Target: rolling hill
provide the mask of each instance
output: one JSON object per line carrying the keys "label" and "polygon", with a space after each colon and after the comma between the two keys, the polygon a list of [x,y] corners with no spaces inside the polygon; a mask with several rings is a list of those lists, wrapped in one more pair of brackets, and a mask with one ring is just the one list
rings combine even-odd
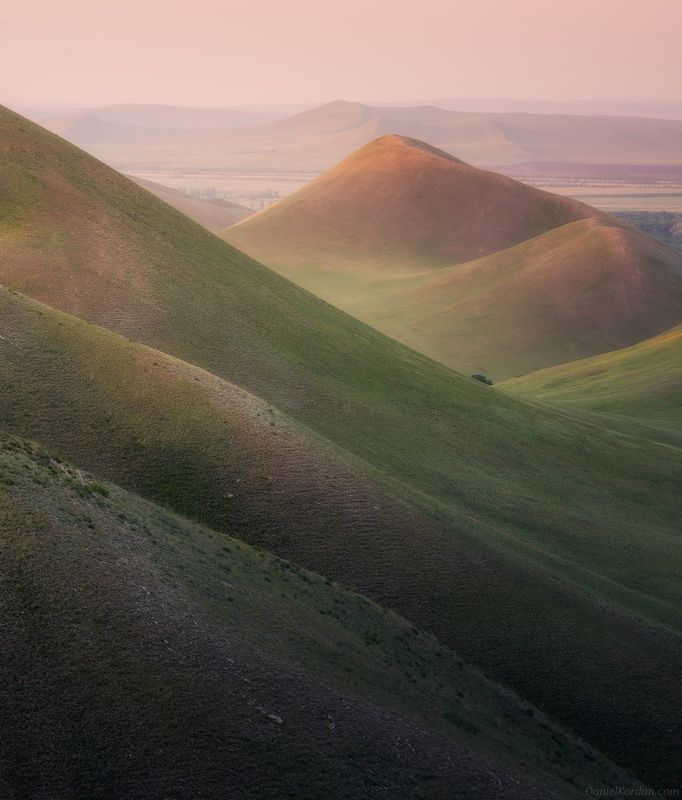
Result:
{"label": "rolling hill", "polygon": [[504,388],[515,394],[611,414],[632,416],[669,426],[679,427],[682,422],[682,327],[677,327],[658,336],[639,343],[631,347],[536,372],[504,383]]}
{"label": "rolling hill", "polygon": [[483,373],[499,379],[629,345],[660,332],[682,321],[682,254],[583,204],[531,188],[495,173],[479,170],[417,141],[384,135],[291,196],[223,233],[231,243],[332,303],[429,356],[469,373]]}
{"label": "rolling hill", "polygon": [[253,213],[250,209],[230,201],[219,199],[208,199],[193,197],[183,192],[155,182],[130,176],[133,181],[142,188],[150,192],[158,198],[211,231],[218,232],[245,219]]}
{"label": "rolling hill", "polygon": [[[421,140],[480,165],[508,165],[528,162],[601,163],[628,165],[682,163],[682,121],[673,119],[650,119],[631,116],[469,112],[443,109],[433,105],[391,107],[367,105],[339,100],[281,119],[249,123],[243,112],[194,109],[166,109],[152,106],[104,108],[47,118],[41,114],[35,119],[102,160],[128,172],[139,170],[193,169],[319,173],[373,139],[389,132]],[[230,115],[220,127],[220,113]],[[235,128],[234,119],[248,122]]]}
{"label": "rolling hill", "polygon": [[514,245],[558,226],[594,215],[594,210],[575,201],[540,191],[495,173],[480,170],[417,140],[389,134],[374,140],[288,198],[283,199],[227,233],[230,242],[277,269],[313,267],[323,271],[339,266],[388,267],[414,271],[466,261]]}
{"label": "rolling hill", "polygon": [[[2,293],[3,374],[0,427],[44,443],[60,456],[213,528],[235,534],[371,596],[431,633],[647,780],[666,785],[676,777],[675,733],[681,717],[676,672],[680,659],[677,526],[680,461],[678,453],[641,438],[626,439],[529,406],[461,376],[396,343],[324,303],[241,254],[103,165],[9,112],[0,115],[4,195],[1,200],[0,279],[11,291]],[[12,293],[16,289],[172,355],[165,356]]]}
{"label": "rolling hill", "polygon": [[470,373],[482,372],[496,379],[523,374],[548,365],[558,364],[636,343],[682,320],[682,257],[668,246],[610,220],[593,218],[562,226],[515,247],[431,275],[392,286],[390,296],[348,304],[347,309],[394,337],[446,363]]}
{"label": "rolling hill", "polygon": [[[518,460],[526,444],[512,441],[515,434],[526,440],[532,424],[539,445],[515,468],[514,491],[536,493],[526,524],[527,545],[509,528],[510,500],[494,522],[484,508],[464,513],[461,504],[427,503],[408,484],[389,481],[373,467],[325,441],[253,395],[202,370],[14,294],[2,292],[2,370],[0,427],[43,441],[51,450],[160,504],[333,577],[404,615],[541,704],[622,760],[625,746],[641,772],[659,779],[675,776],[675,759],[666,746],[651,748],[654,727],[665,724],[675,731],[682,702],[674,676],[682,653],[680,637],[641,619],[642,614],[678,628],[675,575],[679,558],[671,533],[677,504],[669,489],[679,473],[679,454],[639,442],[624,449],[618,440],[541,412],[527,412],[496,392],[462,379],[453,413],[488,431],[490,453],[485,453],[483,432],[467,436],[461,428],[446,440],[446,448],[457,447],[451,486],[463,496],[484,478],[479,468],[493,457]],[[550,474],[547,461],[568,437],[594,493],[590,498],[568,464]],[[538,494],[550,485],[579,502],[574,519],[564,520]],[[523,473],[535,462],[546,474],[546,487],[523,480]],[[426,432],[424,449],[436,450],[435,433],[449,437],[442,421],[439,431]],[[498,505],[511,488],[489,483],[478,491],[496,492]],[[532,542],[534,519],[554,528]],[[584,527],[587,518],[602,526],[598,541]],[[582,652],[604,648],[599,660],[583,659]],[[562,543],[562,528],[571,533],[573,554]],[[595,602],[594,590],[622,604]],[[636,552],[639,571],[623,574]],[[403,447],[414,441],[403,419]],[[618,505],[598,513],[607,496]],[[601,473],[616,487],[594,483]],[[628,547],[618,556],[610,549],[617,543]],[[616,473],[608,466],[618,458],[624,463]],[[515,430],[500,434],[516,416]],[[611,573],[605,583],[594,570]],[[476,399],[467,411],[469,389]],[[417,447],[412,457],[424,461]],[[640,485],[644,474],[650,488]]]}
{"label": "rolling hill", "polygon": [[438,98],[429,100],[427,104],[450,110],[491,113],[507,113],[557,115],[646,117],[657,119],[673,119],[682,120],[682,104],[673,102],[639,101],[579,101],[557,100],[527,100],[504,98]]}
{"label": "rolling hill", "polygon": [[579,797],[578,784],[604,788],[638,784],[586,745],[576,741],[533,708],[488,681],[429,636],[371,602],[301,568],[185,520],[61,461],[27,442],[0,433],[0,551],[5,567],[0,591],[3,653],[0,663],[0,698],[3,709],[0,788],[4,796],[158,797],[169,792],[211,798],[320,797],[375,797],[377,791],[403,797],[446,797],[454,785],[468,797],[484,797],[502,789],[508,797]]}

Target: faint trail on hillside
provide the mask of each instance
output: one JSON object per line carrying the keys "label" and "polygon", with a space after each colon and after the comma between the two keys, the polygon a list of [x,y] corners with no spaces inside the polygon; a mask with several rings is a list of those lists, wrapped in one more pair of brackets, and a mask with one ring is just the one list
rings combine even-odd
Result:
{"label": "faint trail on hillside", "polygon": [[[608,422],[608,415],[599,415],[600,420],[603,418],[604,422],[594,420],[572,413],[573,409],[569,409],[565,406],[528,398],[522,401],[537,408],[554,413],[558,416],[563,417],[573,422],[604,431],[608,433],[632,440],[652,444],[682,453],[682,447],[670,442],[663,442],[640,433],[635,433],[605,426]],[[600,413],[592,411],[587,412],[596,416]],[[636,424],[636,418],[633,418],[633,423]]]}

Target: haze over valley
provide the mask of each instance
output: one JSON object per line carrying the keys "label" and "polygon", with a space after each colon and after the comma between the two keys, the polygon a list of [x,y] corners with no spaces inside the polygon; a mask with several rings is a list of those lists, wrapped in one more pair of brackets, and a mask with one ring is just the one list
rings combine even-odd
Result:
{"label": "haze over valley", "polygon": [[268,112],[138,105],[28,112],[33,119],[120,170],[189,192],[236,201],[257,209],[302,187],[305,183],[359,147],[386,133],[405,135],[439,147],[475,165],[492,166],[524,181],[574,196],[585,195],[611,211],[638,208],[656,210],[680,210],[682,194],[682,114],[666,118],[619,116],[605,103],[609,115],[595,115],[459,110],[456,102],[433,105],[374,106],[339,100],[291,114],[288,106]]}

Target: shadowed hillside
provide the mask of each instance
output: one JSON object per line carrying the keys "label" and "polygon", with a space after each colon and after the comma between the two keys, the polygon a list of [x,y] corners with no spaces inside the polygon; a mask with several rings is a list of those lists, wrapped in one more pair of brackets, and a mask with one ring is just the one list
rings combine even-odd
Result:
{"label": "shadowed hillside", "polygon": [[[589,575],[557,559],[549,574],[523,552],[507,552],[501,515],[495,527],[453,507],[437,506],[440,523],[422,507],[417,494],[382,479],[371,467],[336,450],[261,401],[203,371],[17,297],[5,294],[2,309],[4,372],[1,425],[46,442],[50,448],[157,501],[332,576],[401,612],[511,685],[622,757],[611,732],[616,724],[631,757],[650,740],[663,715],[674,729],[680,703],[673,676],[681,654],[679,640],[618,610],[595,605],[592,598],[558,575],[590,581]],[[614,515],[610,528],[638,550],[643,568],[638,579],[656,580],[661,597],[677,561],[670,539],[663,534],[661,513],[649,514],[646,541],[636,529],[643,521],[642,501],[661,511],[665,493],[625,501],[635,483],[622,483],[622,514]],[[595,448],[577,424],[555,423],[537,412],[533,424],[559,443],[568,435],[584,468],[586,447]],[[632,454],[632,482],[645,471],[658,481],[676,470],[677,457],[654,449],[643,463],[641,444]],[[460,471],[453,484],[466,494],[468,481],[480,481],[475,461],[489,462],[479,443],[473,459],[466,455],[476,444],[459,430],[447,446],[459,445],[453,465],[469,458],[470,477]],[[621,585],[614,595],[651,615],[674,621],[673,606]],[[489,389],[461,380],[463,393],[452,412],[473,418],[462,401],[471,390],[487,421],[486,391],[506,427],[505,401]],[[603,530],[600,542],[581,538],[594,564],[605,544]],[[671,760],[656,753],[656,766],[643,767],[655,777]],[[490,445],[501,455],[510,445],[497,434]],[[604,647],[600,661],[585,660],[580,653]],[[596,490],[593,502],[603,503],[604,491]],[[619,681],[601,680],[605,669]],[[426,432],[427,446],[433,450],[436,441]],[[631,521],[629,534],[621,524],[627,515]],[[538,508],[535,518],[553,519]],[[570,639],[555,633],[570,627]],[[414,442],[405,428],[405,447]],[[488,483],[485,491],[505,491]],[[557,672],[557,658],[568,667]],[[544,546],[558,546],[545,536]],[[645,694],[638,690],[644,675]]]}
{"label": "shadowed hillside", "polygon": [[[674,736],[660,738],[661,725],[674,732],[681,716],[674,673],[679,660],[679,640],[657,624],[679,627],[677,524],[680,457],[643,439],[624,440],[534,409],[433,363],[330,307],[237,252],[117,174],[14,115],[4,113],[2,145],[11,156],[3,160],[1,281],[212,371],[212,376],[7,292],[3,294],[2,341],[5,375],[0,426],[42,441],[71,460],[211,526],[235,533],[367,594],[415,622],[650,780],[662,784],[674,776]],[[219,379],[227,378],[260,396],[245,396]],[[600,651],[599,661],[583,657]]]}
{"label": "shadowed hillside", "polygon": [[197,526],[83,472],[18,439],[0,434],[0,549],[5,567],[0,591],[3,652],[0,662],[0,698],[3,709],[0,788],[4,797],[157,797],[168,794],[212,798],[315,798],[321,791],[333,798],[374,797],[377,791],[405,797],[447,797],[455,785],[464,797],[484,798],[501,789],[509,798],[579,797],[578,785],[602,787],[635,783],[586,745],[576,742],[531,707],[486,680],[439,644],[398,617],[324,579],[225,536]]}

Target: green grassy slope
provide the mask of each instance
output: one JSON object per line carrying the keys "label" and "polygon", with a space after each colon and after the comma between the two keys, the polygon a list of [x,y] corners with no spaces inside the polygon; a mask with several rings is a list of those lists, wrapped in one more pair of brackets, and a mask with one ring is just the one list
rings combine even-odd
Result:
{"label": "green grassy slope", "polygon": [[[659,783],[670,779],[674,737],[660,738],[661,718],[673,731],[682,716],[675,680],[679,641],[633,615],[679,628],[679,455],[640,439],[625,439],[531,408],[438,365],[330,307],[237,252],[106,167],[18,117],[0,114],[3,194],[0,200],[0,281],[205,368],[260,395],[246,397],[216,378],[10,294],[2,293],[2,426],[48,444],[69,459],[211,526],[233,532],[366,593],[418,623],[609,752]],[[291,415],[295,423],[270,410],[273,405]],[[583,655],[600,651],[599,664]]]}
{"label": "green grassy slope", "polygon": [[587,745],[575,741],[526,703],[490,683],[430,637],[393,614],[323,578],[182,519],[112,485],[101,482],[24,441],[0,433],[0,550],[4,566],[0,590],[3,654],[0,660],[0,700],[3,710],[0,788],[4,797],[153,797],[177,795],[211,798],[320,797],[374,797],[379,792],[402,797],[446,797],[455,787],[466,797],[487,797],[499,790],[509,797],[579,797],[582,788],[636,784]]}
{"label": "green grassy slope", "polygon": [[682,424],[682,326],[627,348],[547,369],[505,382],[504,388],[515,394],[611,414],[631,416],[678,427]]}
{"label": "green grassy slope", "polygon": [[[424,361],[423,387],[411,402],[379,398],[381,372],[366,382],[363,394],[356,386],[336,391],[335,402],[355,408],[355,429],[344,434],[349,446],[371,448],[372,464],[344,453],[263,401],[203,371],[17,295],[0,292],[3,380],[0,384],[0,426],[39,440],[61,455],[172,508],[333,577],[405,615],[623,761],[627,758],[647,780],[670,780],[675,739],[657,740],[662,718],[673,731],[681,718],[682,703],[674,677],[682,652],[678,637],[637,618],[640,613],[679,628],[677,501],[673,488],[679,480],[679,455],[639,441],[628,442],[525,406],[495,391]],[[581,584],[631,609],[630,615],[577,588]],[[330,416],[326,423],[338,439],[341,420]],[[437,408],[440,383],[449,392]],[[583,657],[599,650],[599,660]],[[376,470],[379,462],[392,479]]]}

